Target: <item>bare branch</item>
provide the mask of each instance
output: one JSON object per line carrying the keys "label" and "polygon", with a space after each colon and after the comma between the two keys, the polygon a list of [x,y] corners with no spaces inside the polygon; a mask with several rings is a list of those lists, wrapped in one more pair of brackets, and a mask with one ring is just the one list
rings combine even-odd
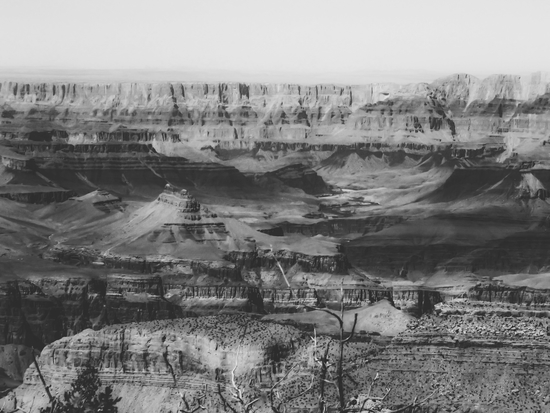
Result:
{"label": "bare branch", "polygon": [[354,316],[354,321],[351,332],[350,336],[344,340],[344,344],[345,343],[349,341],[353,338],[357,322],[358,316],[358,315],[356,312]]}
{"label": "bare branch", "polygon": [[376,401],[384,401],[388,395],[391,391],[391,388],[386,388],[387,391],[383,397],[368,397],[368,399]]}
{"label": "bare branch", "polygon": [[220,384],[218,384],[218,394],[224,405],[224,407],[229,407],[230,410],[234,413],[238,413],[236,409],[226,400],[222,393]]}
{"label": "bare branch", "polygon": [[51,410],[53,413],[56,409],[57,400],[53,396],[50,391],[50,386],[46,384],[46,383],[36,359],[34,351],[35,351],[34,347],[31,347],[31,353],[35,367],[48,397],[51,405]]}
{"label": "bare branch", "polygon": [[322,308],[316,308],[311,306],[305,305],[303,306],[305,307],[312,310],[321,311],[325,312],[329,314],[337,319],[340,326],[341,328],[343,325],[343,321],[341,317],[335,313],[329,310]]}
{"label": "bare branch", "polygon": [[254,404],[260,400],[260,397],[257,398],[245,404],[244,408],[244,412],[249,412],[249,410],[253,404]]}
{"label": "bare branch", "polygon": [[370,393],[371,395],[372,388],[375,382],[379,379],[379,375],[378,372],[377,372],[375,377],[371,380],[371,385],[370,383],[369,389],[367,394],[367,398],[370,398]]}
{"label": "bare branch", "polygon": [[286,380],[286,379],[289,375],[297,366],[295,365],[291,367],[284,376],[283,378],[282,378],[270,388],[270,391],[272,391],[277,387],[284,381]]}

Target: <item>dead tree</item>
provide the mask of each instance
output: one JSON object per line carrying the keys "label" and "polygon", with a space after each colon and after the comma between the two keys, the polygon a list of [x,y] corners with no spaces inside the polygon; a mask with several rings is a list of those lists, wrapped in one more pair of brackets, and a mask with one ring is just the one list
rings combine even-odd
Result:
{"label": "dead tree", "polygon": [[[378,373],[370,384],[368,395],[363,402],[361,406],[346,404],[344,381],[344,353],[346,344],[353,338],[357,322],[358,314],[354,313],[354,319],[351,331],[349,336],[345,337],[344,319],[344,300],[343,279],[340,288],[341,294],[340,303],[340,314],[324,308],[317,308],[305,305],[308,309],[326,312],[338,321],[339,329],[339,338],[338,342],[339,352],[336,362],[337,371],[334,380],[329,376],[330,369],[334,364],[330,363],[329,359],[330,343],[326,347],[324,354],[320,357],[316,354],[317,350],[316,333],[314,329],[314,359],[320,368],[320,383],[319,400],[318,404],[320,413],[327,413],[331,407],[326,399],[326,384],[332,384],[337,388],[338,398],[337,408],[339,413],[344,413],[363,412],[367,401],[379,401],[381,404],[386,399],[392,388],[387,388],[384,397],[376,397],[370,396],[373,385],[378,378]],[[436,393],[434,392],[420,401],[416,396],[412,403],[402,408],[396,410],[388,411],[388,413],[402,413],[415,408],[424,403]],[[292,297],[292,289],[285,272],[274,254],[275,260],[283,276]],[[274,413],[284,413],[284,411],[272,409]],[[270,251],[274,252],[272,246]]]}
{"label": "dead tree", "polygon": [[235,385],[230,392],[233,399],[233,402],[228,401],[223,394],[220,383],[218,386],[218,394],[223,404],[223,406],[229,408],[231,412],[236,413],[252,413],[253,405],[261,399],[259,397],[253,398],[253,396],[249,396],[243,389]]}
{"label": "dead tree", "polygon": [[319,365],[320,369],[320,375],[318,403],[320,413],[325,413],[327,407],[327,403],[325,397],[325,385],[327,382],[327,378],[328,370],[332,365],[329,361],[328,355],[330,350],[330,342],[328,342],[323,355],[319,357],[317,354],[317,341],[316,332],[314,329],[314,336],[312,339],[314,342],[314,346],[313,357],[315,362]]}
{"label": "dead tree", "polygon": [[[375,397],[371,396],[372,389],[375,383],[379,378],[378,372],[375,377],[371,381],[367,394],[365,395],[362,394],[357,396],[353,399],[349,401],[347,406],[345,410],[346,413],[358,413],[365,412],[374,413],[382,409],[384,400],[385,400],[391,391],[391,388],[387,388],[385,393],[383,397]],[[369,403],[367,407],[365,406]]]}
{"label": "dead tree", "polygon": [[33,346],[31,349],[31,353],[36,370],[39,377],[47,395],[50,403],[50,412],[53,413],[55,412],[57,406],[57,400],[52,394],[50,390],[50,387],[46,382],[38,364],[36,358],[34,351],[35,351]]}
{"label": "dead tree", "polygon": [[[343,366],[344,362],[344,353],[345,345],[353,338],[357,322],[357,312],[354,316],[354,322],[349,336],[345,338],[344,317],[344,298],[343,283],[341,283],[340,315],[328,309],[319,309],[312,307],[306,306],[307,308],[325,312],[338,320],[339,328],[339,341],[338,339],[339,353],[336,363],[337,371],[336,376],[334,380],[323,379],[324,382],[335,385],[338,393],[338,410],[343,413],[345,411],[346,403],[345,399],[344,376],[344,370]],[[327,409],[326,403],[323,403],[324,409]],[[324,373],[328,372],[328,368]],[[327,357],[328,355],[328,349],[327,351]]]}
{"label": "dead tree", "polygon": [[[232,389],[230,391],[232,401],[228,401],[223,394],[220,383],[218,386],[218,394],[220,399],[223,403],[224,407],[228,407],[233,413],[251,413],[254,404],[256,404],[261,398],[248,394],[250,393],[236,383],[235,372],[238,367],[238,361],[241,345],[239,342],[235,358],[235,364],[230,373]],[[247,327],[246,324],[241,335],[241,342],[246,333]]]}

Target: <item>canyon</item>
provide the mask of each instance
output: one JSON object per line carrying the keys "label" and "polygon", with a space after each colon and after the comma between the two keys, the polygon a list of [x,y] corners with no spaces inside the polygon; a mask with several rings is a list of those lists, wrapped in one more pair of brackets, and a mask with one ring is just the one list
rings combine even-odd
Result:
{"label": "canyon", "polygon": [[[326,312],[345,308],[343,327],[350,334],[357,314],[354,338],[345,347],[346,395],[384,396],[386,407],[396,409],[428,396],[418,412],[550,412],[548,325],[550,218],[550,74],[536,73],[529,76],[496,75],[481,79],[461,73],[421,84],[310,85],[176,82],[145,83],[0,82],[0,332],[0,407],[36,412],[48,403],[32,354],[36,354],[43,376],[57,393],[67,389],[81,367],[90,362],[98,368],[102,382],[113,386],[120,412],[176,411],[183,391],[189,398],[205,393],[208,412],[231,411],[221,399],[230,398],[235,374],[240,387],[257,398],[257,412],[272,412],[269,389],[280,385],[293,412],[318,412],[319,366],[314,357],[323,349],[336,361],[339,333],[337,320]],[[336,389],[329,386],[325,397],[337,400]]]}

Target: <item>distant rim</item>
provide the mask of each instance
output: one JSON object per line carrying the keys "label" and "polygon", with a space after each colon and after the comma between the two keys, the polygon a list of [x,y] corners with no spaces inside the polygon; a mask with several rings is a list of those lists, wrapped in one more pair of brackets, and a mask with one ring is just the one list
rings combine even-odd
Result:
{"label": "distant rim", "polygon": [[[340,73],[334,72],[306,74],[301,73],[297,74],[276,71],[252,73],[223,70],[173,69],[96,69],[92,70],[59,68],[5,67],[0,67],[0,79],[7,81],[60,82],[85,83],[92,82],[108,83],[113,82],[122,83],[141,82],[224,83],[296,84],[305,85],[337,85],[356,86],[380,83],[406,84],[431,83],[439,79],[458,74],[466,74],[459,71],[453,73],[413,70],[409,71],[381,70],[369,70]],[[530,77],[542,72],[504,74],[511,76]],[[481,80],[493,75],[484,73],[467,74]]]}

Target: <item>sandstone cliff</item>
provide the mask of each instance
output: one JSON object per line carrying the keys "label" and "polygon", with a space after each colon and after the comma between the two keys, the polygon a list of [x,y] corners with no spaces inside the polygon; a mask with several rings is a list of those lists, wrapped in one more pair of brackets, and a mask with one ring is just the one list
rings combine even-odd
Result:
{"label": "sandstone cliff", "polygon": [[433,141],[468,140],[492,133],[515,132],[544,134],[549,126],[543,100],[549,91],[550,77],[546,74],[536,73],[530,76],[495,75],[482,80],[461,74],[439,79],[430,84],[405,85],[387,84],[370,84],[357,86],[272,84],[128,83],[94,84],[2,82],[0,90],[0,99],[3,103],[3,129],[8,133],[22,133],[16,125],[33,120],[36,132],[59,136],[65,135],[77,141],[92,141],[112,139],[129,140],[179,140],[190,143],[241,140],[318,140],[332,142],[345,140],[360,141],[364,138],[388,138],[399,132],[422,141],[424,136],[432,136]]}
{"label": "sandstone cliff", "polygon": [[[180,400],[179,391],[191,395],[206,389],[208,410],[217,412],[221,402],[216,394],[218,383],[223,389],[230,384],[230,372],[234,371],[238,381],[243,377],[255,377],[265,383],[273,383],[285,374],[286,360],[295,350],[308,343],[301,332],[292,327],[257,321],[243,315],[210,317],[163,322],[162,321],[114,326],[100,331],[87,330],[75,336],[62,339],[46,347],[40,357],[40,366],[46,380],[56,392],[67,387],[76,376],[76,369],[90,361],[99,368],[102,383],[113,385],[116,395],[120,394],[123,398],[119,405],[120,412],[163,412],[174,411]],[[16,399],[17,407],[28,408],[34,402],[35,408],[43,406],[47,401],[35,369],[32,365],[25,375],[25,382],[10,399]]]}

